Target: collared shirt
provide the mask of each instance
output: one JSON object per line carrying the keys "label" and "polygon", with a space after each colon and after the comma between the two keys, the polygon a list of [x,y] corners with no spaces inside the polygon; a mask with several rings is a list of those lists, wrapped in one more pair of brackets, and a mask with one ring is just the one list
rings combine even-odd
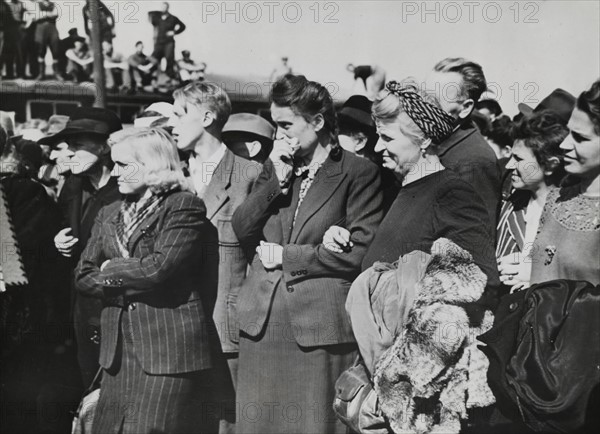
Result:
{"label": "collared shirt", "polygon": [[189,162],[189,170],[196,192],[200,198],[203,196],[205,190],[208,186],[217,167],[225,155],[227,149],[226,144],[222,143],[218,150],[205,160],[201,162],[193,153],[190,157]]}

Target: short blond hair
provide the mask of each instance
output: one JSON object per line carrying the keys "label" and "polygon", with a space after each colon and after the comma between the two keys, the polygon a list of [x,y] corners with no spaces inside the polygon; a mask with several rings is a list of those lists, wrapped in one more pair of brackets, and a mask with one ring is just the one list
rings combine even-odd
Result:
{"label": "short blond hair", "polygon": [[145,181],[151,191],[156,194],[178,189],[190,191],[190,185],[183,172],[181,163],[174,140],[163,128],[130,128],[127,133],[116,137],[117,141],[112,141],[112,148],[126,146],[131,150],[136,163],[143,165],[146,170],[146,177]]}
{"label": "short blond hair", "polygon": [[181,88],[175,90],[173,94],[174,100],[185,102],[185,106],[191,104],[198,107],[203,106],[207,108],[216,115],[215,124],[221,131],[227,122],[232,111],[232,105],[227,92],[217,85],[209,82],[201,82],[193,82]]}

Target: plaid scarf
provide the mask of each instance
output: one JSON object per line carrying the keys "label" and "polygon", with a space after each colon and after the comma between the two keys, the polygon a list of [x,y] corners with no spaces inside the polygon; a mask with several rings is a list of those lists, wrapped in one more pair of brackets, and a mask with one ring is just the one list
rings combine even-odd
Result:
{"label": "plaid scarf", "polygon": [[440,143],[450,135],[454,128],[454,118],[443,110],[424,100],[414,87],[410,86],[405,86],[395,81],[391,81],[386,84],[386,89],[391,93],[399,97],[403,109],[407,114],[417,125],[422,132],[435,143]]}
{"label": "plaid scarf", "polygon": [[149,197],[140,199],[136,201],[127,199],[123,200],[121,205],[119,223],[117,226],[117,244],[121,253],[124,258],[129,258],[128,244],[131,237],[142,221],[160,206],[166,196],[153,194]]}

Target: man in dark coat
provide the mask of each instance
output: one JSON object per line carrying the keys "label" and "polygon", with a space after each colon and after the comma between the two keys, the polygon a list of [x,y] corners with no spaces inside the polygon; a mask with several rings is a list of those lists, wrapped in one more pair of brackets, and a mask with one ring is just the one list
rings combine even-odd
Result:
{"label": "man in dark coat", "polygon": [[[111,133],[121,129],[121,122],[114,113],[104,109],[87,108],[80,110],[72,116],[65,129],[55,135],[42,139],[39,143],[53,145],[63,142],[68,143],[69,159],[68,163],[72,174],[65,183],[58,199],[65,221],[63,228],[54,239],[56,247],[63,256],[71,258],[73,269],[77,264],[80,256],[88,241],[96,217],[101,208],[114,202],[120,198],[116,180],[110,174],[112,167],[107,139]],[[75,293],[73,310],[75,331],[78,348],[78,357],[84,386],[89,385],[98,370],[100,331],[99,319],[102,306],[101,301]]]}
{"label": "man in dark coat", "polygon": [[456,119],[456,125],[453,133],[438,146],[438,156],[445,167],[454,171],[463,180],[473,185],[487,208],[491,224],[490,229],[495,240],[495,230],[501,190],[500,183],[500,168],[494,152],[472,122],[471,117],[475,104],[487,89],[486,80],[480,65],[462,58],[448,58],[439,62],[430,74],[426,81],[427,91],[434,94],[442,108]]}

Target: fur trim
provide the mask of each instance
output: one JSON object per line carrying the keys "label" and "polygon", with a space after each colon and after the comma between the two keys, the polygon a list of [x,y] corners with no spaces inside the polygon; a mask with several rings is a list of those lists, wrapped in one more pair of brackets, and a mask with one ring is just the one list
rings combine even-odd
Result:
{"label": "fur trim", "polygon": [[483,293],[487,280],[485,275],[474,263],[470,254],[449,240],[443,238],[436,241],[432,248],[432,256],[423,279],[416,285],[417,295],[404,332],[396,338],[394,344],[383,354],[376,367],[374,378],[375,389],[380,400],[381,408],[389,420],[392,430],[396,433],[459,433],[461,420],[467,418],[467,409],[491,405],[495,399],[487,384],[487,359],[477,347],[476,337],[491,328],[493,321],[491,313],[487,311],[482,325],[477,328],[471,326],[464,305],[478,300]]}

